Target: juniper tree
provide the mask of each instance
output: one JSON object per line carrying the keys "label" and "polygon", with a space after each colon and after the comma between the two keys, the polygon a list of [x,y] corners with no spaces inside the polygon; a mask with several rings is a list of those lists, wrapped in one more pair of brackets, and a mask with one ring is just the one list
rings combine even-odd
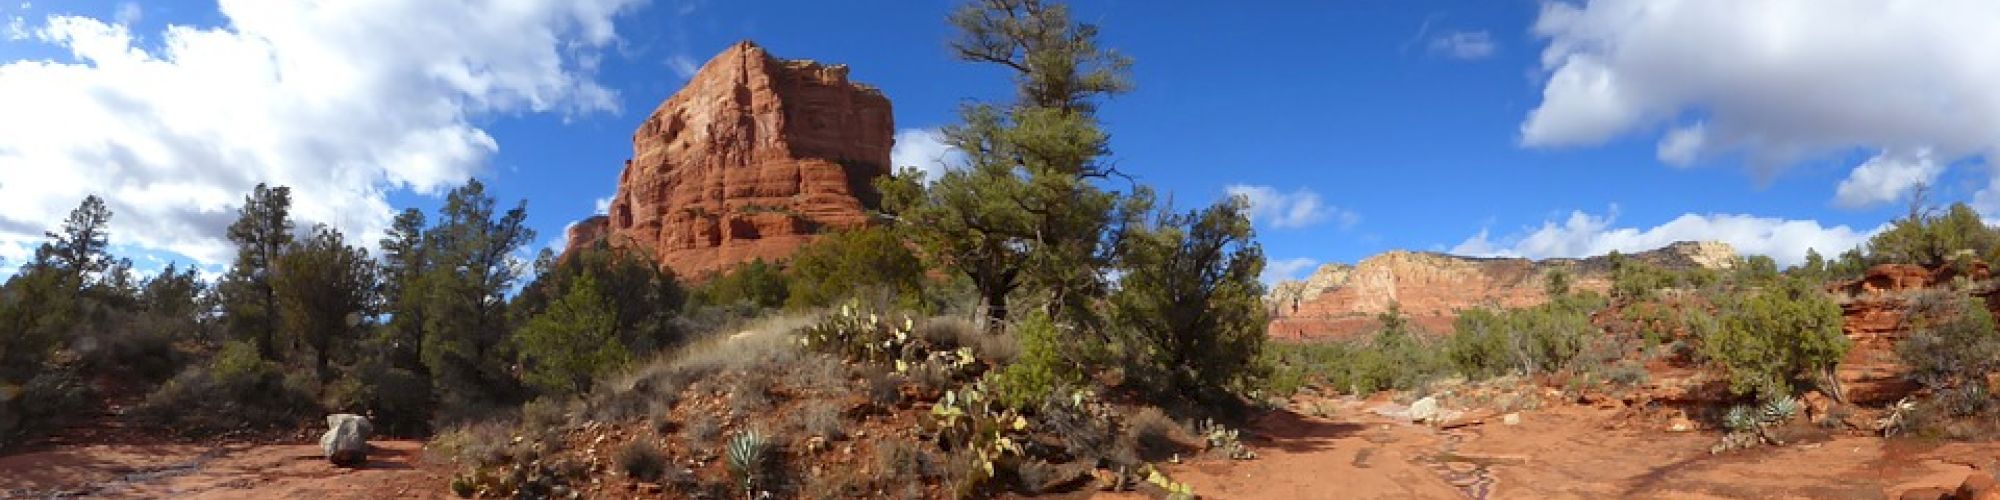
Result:
{"label": "juniper tree", "polygon": [[1089,322],[1085,305],[1107,292],[1103,271],[1110,263],[1113,237],[1144,208],[1145,197],[1125,197],[1097,185],[1117,173],[1106,160],[1108,140],[1095,115],[1098,100],[1130,90],[1128,58],[1096,45],[1097,28],[1071,21],[1066,7],[1029,0],[983,0],[962,7],[949,18],[961,33],[950,45],[960,59],[1002,67],[1010,72],[1018,95],[1010,104],[972,104],[961,109],[962,123],[945,129],[946,142],[965,154],[965,168],[949,170],[927,187],[909,170],[883,188],[888,209],[898,216],[927,256],[946,269],[965,275],[979,292],[983,326],[994,330],[1007,320],[1009,295],[1024,285],[1034,288],[1051,317],[1068,323]]}
{"label": "juniper tree", "polygon": [[340,232],[320,224],[303,240],[295,243],[273,264],[272,287],[278,300],[285,332],[293,345],[293,354],[309,348],[315,373],[323,382],[331,376],[328,363],[334,350],[350,345],[359,340],[366,318],[372,316],[377,278],[374,263],[363,249],[348,245]]}

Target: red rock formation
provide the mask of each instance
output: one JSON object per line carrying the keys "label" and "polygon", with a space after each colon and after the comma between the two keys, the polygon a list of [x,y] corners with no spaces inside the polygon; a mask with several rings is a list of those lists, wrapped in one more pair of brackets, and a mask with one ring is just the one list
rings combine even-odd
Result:
{"label": "red rock formation", "polygon": [[[876,89],[848,81],[846,66],[777,59],[747,40],[734,45],[707,62],[685,87],[661,104],[633,135],[633,158],[626,163],[601,232],[591,219],[579,224],[572,236],[603,235],[615,245],[644,248],[681,276],[697,278],[752,259],[781,260],[822,231],[866,224],[866,210],[878,202],[871,183],[888,172],[894,130],[889,100]],[[593,241],[572,237],[571,249]]]}
{"label": "red rock formation", "polygon": [[[1365,259],[1355,266],[1328,264],[1304,281],[1279,283],[1267,300],[1273,309],[1268,334],[1279,339],[1341,339],[1375,330],[1378,316],[1395,303],[1414,325],[1427,332],[1447,333],[1460,310],[1482,307],[1519,308],[1545,303],[1547,275],[1559,269],[1569,273],[1572,289],[1604,292],[1610,288],[1611,264],[1607,258],[1530,260],[1518,258],[1475,258],[1424,252],[1393,251]],[[1725,268],[1734,263],[1735,253],[1727,244],[1711,242],[1680,242],[1656,250],[1632,254],[1631,258],[1671,268]]]}

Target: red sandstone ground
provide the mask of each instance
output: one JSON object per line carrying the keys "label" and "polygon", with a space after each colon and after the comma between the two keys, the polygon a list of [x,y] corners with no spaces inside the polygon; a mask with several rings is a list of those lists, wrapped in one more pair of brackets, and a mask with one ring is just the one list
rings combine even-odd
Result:
{"label": "red sandstone ground", "polygon": [[[1166,467],[1171,474],[1211,499],[1407,498],[1894,498],[1911,489],[1955,486],[1969,474],[2000,471],[2000,443],[1950,443],[1848,436],[1820,436],[1785,445],[1710,455],[1714,432],[1671,433],[1611,409],[1563,404],[1522,412],[1517,426],[1497,418],[1447,431],[1378,415],[1388,401],[1301,397],[1288,409],[1263,416],[1245,434],[1260,457],[1249,461],[1204,458]],[[326,464],[312,443],[251,445],[146,444],[126,441],[122,444],[76,444],[0,457],[0,497],[84,496],[118,498],[445,498],[448,467],[424,462],[420,441],[380,441],[368,467],[344,470]],[[1139,498],[1130,493],[1100,498]]]}

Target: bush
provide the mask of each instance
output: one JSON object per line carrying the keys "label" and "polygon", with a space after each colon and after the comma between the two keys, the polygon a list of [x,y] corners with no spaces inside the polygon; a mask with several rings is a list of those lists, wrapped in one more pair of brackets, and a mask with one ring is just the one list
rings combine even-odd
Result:
{"label": "bush", "polygon": [[525,379],[546,393],[560,395],[585,392],[596,378],[622,368],[630,359],[630,354],[614,334],[615,317],[608,303],[601,294],[593,276],[585,274],[543,313],[536,316],[514,333],[513,338],[519,349],[520,363],[526,367]]}
{"label": "bush", "polygon": [[1795,389],[1813,386],[1817,381],[1829,379],[1834,364],[1845,354],[1848,344],[1840,329],[1842,312],[1830,296],[1817,288],[1817,284],[1791,277],[1773,286],[1747,292],[1724,305],[1717,330],[1703,340],[1703,353],[1728,373],[1732,393],[1755,394],[1766,400],[1792,395]]}
{"label": "bush", "polygon": [[722,306],[743,304],[765,309],[777,308],[784,305],[788,299],[791,279],[776,266],[759,259],[740,264],[715,276],[711,276],[707,282],[694,290],[689,298],[694,306]]}
{"label": "bush", "polygon": [[95,404],[94,390],[80,377],[71,370],[50,370],[36,375],[19,387],[0,386],[0,449],[4,449],[35,435],[55,429],[69,417],[86,410]]}
{"label": "bush", "polygon": [[288,383],[285,373],[276,363],[264,361],[251,343],[235,341],[226,344],[207,366],[191,366],[147,396],[135,411],[137,415],[173,427],[183,435],[202,435],[245,427],[273,427],[291,424],[318,411],[309,389],[296,382]]}
{"label": "bush", "polygon": [[430,377],[410,370],[393,367],[374,359],[364,359],[350,369],[344,376],[328,386],[323,401],[327,409],[369,415],[372,423],[385,435],[421,435],[427,431],[431,407]]}
{"label": "bush", "polygon": [[1018,360],[1002,369],[995,377],[993,384],[995,397],[1008,407],[1023,409],[1039,404],[1056,393],[1057,389],[1082,380],[1081,372],[1057,352],[1063,348],[1058,342],[1055,326],[1045,313],[1038,309],[1011,329],[1020,340],[1021,355]]}
{"label": "bush", "polygon": [[629,442],[619,449],[615,458],[620,470],[633,479],[646,482],[657,482],[663,475],[668,465],[665,456],[658,447],[647,441],[640,439]]}
{"label": "bush", "polygon": [[1234,197],[1204,209],[1180,214],[1161,214],[1152,228],[1129,228],[1117,252],[1122,274],[1110,299],[1110,316],[1127,355],[1150,369],[1166,372],[1166,379],[1149,381],[1157,392],[1206,399],[1227,391],[1251,389],[1259,376],[1257,361],[1266,336],[1266,311],[1262,299],[1264,287],[1257,279],[1265,264],[1262,249],[1253,239],[1246,198]]}
{"label": "bush", "polygon": [[2000,331],[1996,331],[1994,319],[1982,302],[1958,292],[1929,292],[1917,298],[1910,313],[1911,334],[1897,346],[1897,351],[1909,369],[1909,377],[1925,387],[1939,392],[1960,385],[1984,389],[1986,375],[2000,369]]}
{"label": "bush", "polygon": [[829,306],[868,290],[879,290],[895,296],[899,306],[915,309],[921,307],[924,268],[918,258],[891,229],[880,227],[867,227],[823,235],[793,254],[790,264],[791,278],[785,305],[795,309]]}

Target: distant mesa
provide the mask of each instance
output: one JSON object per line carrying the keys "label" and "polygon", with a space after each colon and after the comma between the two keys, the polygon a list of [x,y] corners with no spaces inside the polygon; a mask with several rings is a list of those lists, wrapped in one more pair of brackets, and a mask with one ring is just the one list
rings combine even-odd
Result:
{"label": "distant mesa", "polygon": [[[1605,256],[1571,259],[1480,258],[1429,252],[1393,251],[1366,258],[1355,265],[1326,264],[1304,280],[1280,282],[1274,286],[1265,299],[1272,312],[1268,334],[1279,339],[1344,339],[1374,331],[1379,326],[1376,317],[1395,304],[1418,328],[1435,333],[1448,333],[1459,311],[1482,307],[1505,308],[1529,307],[1547,302],[1547,274],[1557,270],[1567,270],[1572,289],[1607,292],[1611,284],[1611,261]],[[1738,255],[1730,245],[1719,242],[1680,242],[1627,257],[1673,269],[1703,268],[1722,269],[1732,267]]]}
{"label": "distant mesa", "polygon": [[644,249],[681,277],[697,279],[754,259],[781,260],[822,232],[867,224],[867,211],[878,207],[879,197],[872,187],[874,179],[889,174],[894,130],[890,102],[878,89],[849,81],[847,66],[775,58],[752,42],[743,40],[706,62],[684,87],[665,101],[640,125],[633,138],[633,157],[625,163],[607,214],[584,219],[570,229],[566,253],[604,240],[617,247]]}

